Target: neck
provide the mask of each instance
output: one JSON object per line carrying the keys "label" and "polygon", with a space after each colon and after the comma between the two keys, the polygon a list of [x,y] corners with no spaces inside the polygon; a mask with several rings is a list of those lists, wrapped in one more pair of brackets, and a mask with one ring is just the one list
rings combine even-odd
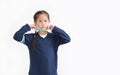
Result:
{"label": "neck", "polygon": [[44,35],[48,33],[46,32],[39,32],[40,35]]}

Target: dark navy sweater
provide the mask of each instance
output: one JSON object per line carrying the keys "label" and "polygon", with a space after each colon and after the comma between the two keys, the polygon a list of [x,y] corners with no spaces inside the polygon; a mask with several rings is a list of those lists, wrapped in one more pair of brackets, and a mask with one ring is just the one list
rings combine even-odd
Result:
{"label": "dark navy sweater", "polygon": [[[62,44],[64,44],[70,42],[70,38],[68,34],[63,30],[59,28],[56,26],[55,25],[52,31],[52,33],[50,33],[48,32],[47,36],[44,38],[43,38],[37,33],[38,34],[32,33],[24,34],[28,31],[30,31],[30,26],[27,24],[25,25],[22,27],[15,33],[13,38],[17,41],[20,42],[23,38],[24,36],[24,40],[23,44],[24,44],[28,47],[30,56],[30,62],[29,75],[57,75],[57,53],[58,47]],[[34,38],[34,34],[36,36],[35,39],[36,40],[35,44],[35,48],[34,49],[31,47],[33,36]]]}

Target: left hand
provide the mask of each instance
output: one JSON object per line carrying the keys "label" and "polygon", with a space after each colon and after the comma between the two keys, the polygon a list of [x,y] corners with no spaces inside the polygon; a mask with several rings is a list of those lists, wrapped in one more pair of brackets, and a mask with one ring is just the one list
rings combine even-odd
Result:
{"label": "left hand", "polygon": [[54,26],[50,24],[48,28],[52,31],[54,27]]}

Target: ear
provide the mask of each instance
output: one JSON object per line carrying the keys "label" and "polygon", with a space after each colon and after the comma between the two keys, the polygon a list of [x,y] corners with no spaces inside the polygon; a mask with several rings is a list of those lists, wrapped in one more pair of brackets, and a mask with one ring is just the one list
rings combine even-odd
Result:
{"label": "ear", "polygon": [[35,21],[34,20],[35,27],[37,25]]}
{"label": "ear", "polygon": [[48,19],[48,20],[50,24],[50,19]]}

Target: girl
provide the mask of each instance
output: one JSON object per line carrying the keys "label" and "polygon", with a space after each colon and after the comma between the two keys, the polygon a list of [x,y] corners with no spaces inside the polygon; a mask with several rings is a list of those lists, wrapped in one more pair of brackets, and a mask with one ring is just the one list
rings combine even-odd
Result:
{"label": "girl", "polygon": [[[26,24],[19,29],[14,35],[13,37],[16,41],[21,42],[27,46],[29,50],[30,58],[30,64],[29,75],[57,75],[57,55],[58,47],[62,44],[64,44],[70,42],[70,38],[68,34],[63,30],[57,27],[58,26],[49,25],[50,21],[50,19],[49,15],[46,11],[42,10],[41,11],[37,11],[34,15],[34,24]],[[30,29],[35,29],[35,33],[31,33],[25,34],[26,32],[32,30]],[[50,33],[46,30],[49,29],[50,29],[52,33]],[[37,33],[36,28],[36,26],[38,31]]]}

